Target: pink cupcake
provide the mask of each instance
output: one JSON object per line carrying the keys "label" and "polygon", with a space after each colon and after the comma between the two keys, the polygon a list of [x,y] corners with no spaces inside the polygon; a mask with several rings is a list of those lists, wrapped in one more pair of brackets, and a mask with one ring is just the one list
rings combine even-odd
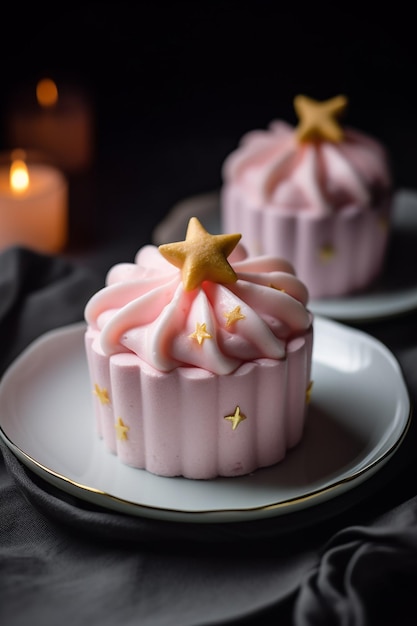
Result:
{"label": "pink cupcake", "polygon": [[105,287],[94,295],[86,305],[85,316],[88,325],[85,338],[98,435],[103,438],[105,446],[124,463],[163,476],[182,476],[194,479],[209,479],[219,476],[239,476],[279,462],[302,438],[310,387],[313,334],[312,317],[307,308],[308,292],[287,261],[270,256],[248,257],[239,242],[240,235],[210,235],[195,217],[189,223],[185,241],[159,246],[146,246],[139,251],[134,262],[116,265],[108,273]]}
{"label": "pink cupcake", "polygon": [[273,121],[267,131],[252,131],[243,137],[239,146],[225,161],[223,171],[224,184],[221,195],[222,232],[241,232],[250,255],[273,254],[286,259],[293,265],[298,277],[306,284],[312,299],[350,294],[367,288],[381,274],[387,251],[392,203],[392,179],[386,151],[378,141],[350,128],[342,128],[338,119],[347,106],[347,99],[343,95],[324,102],[318,102],[300,95],[293,101],[300,121],[296,128],[282,121]]}

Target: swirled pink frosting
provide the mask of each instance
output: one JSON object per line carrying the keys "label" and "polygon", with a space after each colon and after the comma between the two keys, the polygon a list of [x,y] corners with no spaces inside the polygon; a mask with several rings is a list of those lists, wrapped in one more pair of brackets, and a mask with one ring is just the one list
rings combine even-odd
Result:
{"label": "swirled pink frosting", "polygon": [[[196,366],[220,375],[231,373],[244,362],[260,358],[280,359],[285,357],[287,340],[305,333],[311,324],[311,315],[307,309],[308,293],[304,284],[296,277],[292,266],[284,260],[269,256],[249,258],[240,244],[228,258],[238,278],[236,282],[227,285],[206,281],[193,291],[184,291],[180,270],[165,260],[155,246],[149,245],[139,250],[134,262],[115,265],[108,273],[105,287],[94,295],[86,305],[85,318],[90,327],[100,331],[100,347],[106,355],[130,351],[158,370],[169,371],[179,366]],[[198,324],[205,324],[205,332],[211,336],[200,342],[190,337],[195,331]],[[240,317],[228,326],[225,314],[238,308]]]}
{"label": "swirled pink frosting", "polygon": [[337,142],[324,141],[310,142],[298,142],[294,127],[282,121],[273,121],[267,130],[252,131],[244,135],[238,148],[227,157],[223,166],[223,177],[226,183],[239,183],[254,203],[264,206],[268,205],[311,212],[325,215],[348,205],[368,207],[377,204],[391,187],[392,181],[386,152],[383,146],[374,139],[353,129],[345,128],[343,141]]}

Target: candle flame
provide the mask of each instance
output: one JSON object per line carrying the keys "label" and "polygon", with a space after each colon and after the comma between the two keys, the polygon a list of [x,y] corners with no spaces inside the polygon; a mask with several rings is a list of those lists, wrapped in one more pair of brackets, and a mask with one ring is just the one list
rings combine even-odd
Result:
{"label": "candle flame", "polygon": [[53,80],[48,78],[44,78],[39,81],[36,87],[36,94],[38,103],[43,107],[53,107],[57,103],[58,99],[58,90],[56,85]]}
{"label": "candle flame", "polygon": [[22,193],[28,188],[29,184],[29,175],[27,166],[24,160],[20,158],[16,158],[11,164],[9,178],[10,182],[10,186],[13,191],[17,193]]}

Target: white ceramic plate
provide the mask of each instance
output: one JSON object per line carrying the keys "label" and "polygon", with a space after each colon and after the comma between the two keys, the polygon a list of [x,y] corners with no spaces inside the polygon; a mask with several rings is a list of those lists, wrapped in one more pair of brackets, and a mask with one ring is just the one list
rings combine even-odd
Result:
{"label": "white ceramic plate", "polygon": [[[350,296],[312,300],[308,307],[316,314],[344,321],[361,321],[381,319],[394,316],[417,308],[417,193],[407,190],[401,190],[395,195],[392,239],[383,274],[375,285],[368,291]],[[190,216],[197,216],[211,234],[220,232],[219,194],[214,192],[189,198],[175,205],[165,218],[153,232],[153,242],[158,244],[184,239],[187,224]]]}
{"label": "white ceramic plate", "polygon": [[244,477],[201,481],[178,478],[165,478],[125,466],[106,450],[94,431],[92,400],[83,343],[84,324],[75,324],[48,333],[33,343],[10,367],[0,383],[0,433],[7,445],[26,466],[55,486],[80,498],[110,509],[144,517],[186,522],[217,522],[246,521],[282,515],[322,503],[359,485],[382,467],[398,447],[406,432],[411,418],[408,393],[397,361],[386,347],[369,336],[333,321],[317,318],[315,324],[315,345],[313,355],[313,391],[304,438],[282,463]]}

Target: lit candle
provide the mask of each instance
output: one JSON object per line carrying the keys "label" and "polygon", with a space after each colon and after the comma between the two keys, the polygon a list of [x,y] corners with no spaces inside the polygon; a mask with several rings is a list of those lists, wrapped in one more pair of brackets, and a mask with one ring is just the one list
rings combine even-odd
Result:
{"label": "lit candle", "polygon": [[68,173],[85,171],[91,164],[93,153],[93,120],[91,104],[85,93],[75,87],[67,85],[58,86],[52,79],[44,78],[37,83],[36,88],[28,92],[16,94],[8,113],[5,126],[9,146],[21,146],[26,149],[36,149],[51,157],[58,166]]}
{"label": "lit candle", "polygon": [[68,221],[68,186],[65,176],[56,168],[46,163],[32,161],[28,154],[21,150],[17,150],[0,157],[0,249],[15,245],[30,248],[43,253],[56,253],[63,249],[67,241]]}

